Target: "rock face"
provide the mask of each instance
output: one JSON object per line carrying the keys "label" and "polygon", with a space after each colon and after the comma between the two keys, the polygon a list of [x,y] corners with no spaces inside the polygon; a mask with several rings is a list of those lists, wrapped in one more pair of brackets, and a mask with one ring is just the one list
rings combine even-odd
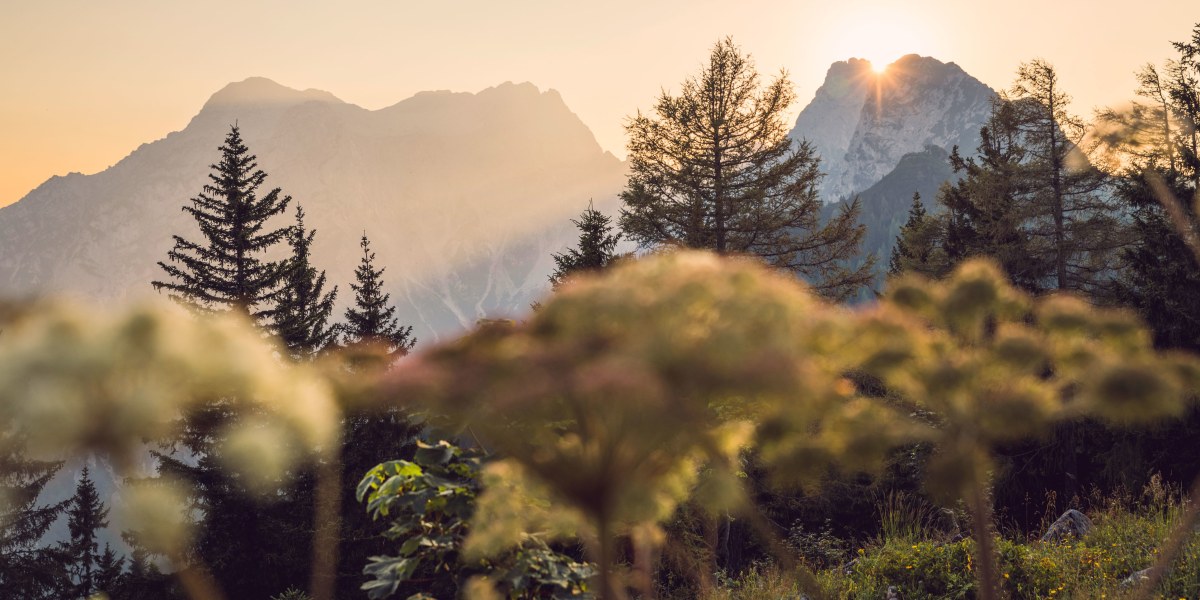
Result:
{"label": "rock face", "polygon": [[1093,530],[1093,525],[1089,518],[1078,510],[1070,509],[1063,513],[1048,529],[1040,540],[1044,542],[1057,542],[1068,538],[1081,539],[1087,536]]}
{"label": "rock face", "polygon": [[[411,323],[422,344],[455,332],[483,317],[518,314],[549,287],[545,278],[552,270],[551,254],[573,241],[575,232],[569,221],[594,198],[598,209],[612,214],[625,169],[620,161],[601,149],[588,129],[553,91],[542,92],[530,84],[505,84],[476,93],[427,92],[374,112],[343,102],[326,91],[297,91],[258,77],[228,85],[213,95],[185,129],[143,146],[112,167],[94,175],[73,174],[50,179],[17,203],[0,210],[0,295],[68,294],[96,301],[121,300],[152,293],[149,282],[162,274],[155,262],[165,259],[173,234],[199,241],[199,229],[180,208],[201,190],[229,126],[237,121],[248,146],[268,175],[265,188],[279,187],[305,208],[308,224],[317,230],[313,264],[328,271],[330,283],[339,285],[342,306],[353,297],[348,285],[359,257],[358,237],[367,232],[402,322]],[[276,224],[291,224],[290,214]]]}
{"label": "rock face", "polygon": [[924,151],[927,146],[936,146],[948,152],[956,145],[966,154],[972,153],[978,144],[979,129],[987,118],[995,92],[956,65],[913,54],[901,58],[878,74],[871,70],[869,62],[858,59],[834,63],[811,103],[801,112],[791,133],[793,139],[810,141],[822,159],[822,170],[827,174],[819,190],[827,203],[846,198],[873,185],[894,169],[905,154]]}

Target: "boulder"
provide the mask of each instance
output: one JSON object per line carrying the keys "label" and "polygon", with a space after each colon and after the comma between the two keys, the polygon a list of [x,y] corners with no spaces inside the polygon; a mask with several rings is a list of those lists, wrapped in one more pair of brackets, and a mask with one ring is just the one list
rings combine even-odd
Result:
{"label": "boulder", "polygon": [[1070,537],[1081,539],[1089,534],[1093,530],[1093,525],[1088,517],[1078,510],[1070,509],[1065,512],[1052,524],[1041,538],[1042,542],[1057,542]]}
{"label": "boulder", "polygon": [[1152,568],[1146,568],[1133,573],[1121,581],[1120,586],[1123,588],[1128,588],[1136,586],[1148,578]]}

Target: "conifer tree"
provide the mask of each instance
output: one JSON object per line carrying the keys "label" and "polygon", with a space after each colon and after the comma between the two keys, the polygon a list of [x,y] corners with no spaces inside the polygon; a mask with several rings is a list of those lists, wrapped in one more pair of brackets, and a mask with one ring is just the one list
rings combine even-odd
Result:
{"label": "conifer tree", "polygon": [[908,271],[916,272],[926,276],[939,277],[948,273],[949,269],[941,239],[944,228],[937,217],[927,215],[919,193],[914,193],[913,200],[906,223],[902,227],[889,261],[889,275],[895,275]]}
{"label": "conifer tree", "polygon": [[[1188,247],[1151,185],[1151,180],[1157,178],[1173,197],[1174,210],[1186,222],[1195,222],[1198,205],[1185,200],[1196,197],[1200,175],[1200,160],[1197,155],[1200,126],[1200,25],[1196,25],[1190,42],[1174,43],[1179,58],[1168,62],[1164,71],[1168,76],[1158,84],[1167,91],[1165,109],[1175,127],[1165,125],[1159,128],[1159,134],[1165,136],[1164,142],[1150,147],[1153,152],[1140,155],[1125,175],[1116,194],[1131,210],[1135,242],[1121,253],[1127,268],[1118,288],[1118,301],[1136,308],[1155,332],[1155,342],[1162,347],[1200,350],[1200,276]],[[1144,77],[1139,73],[1139,96],[1146,87]],[[1139,140],[1126,138],[1125,142],[1135,144]],[[1145,150],[1146,144],[1133,149]]]}
{"label": "conifer tree", "polygon": [[1026,187],[1022,166],[1026,156],[1017,121],[1018,116],[1012,103],[998,98],[993,101],[989,118],[980,132],[980,141],[975,157],[962,157],[955,147],[950,156],[951,167],[960,177],[954,184],[942,186],[937,199],[946,209],[944,224],[944,248],[950,267],[974,256],[988,256],[1000,263],[1014,284],[1032,293],[1044,290],[1051,267],[1044,256],[1034,251],[1025,220],[1026,212],[1023,208]]}
{"label": "conifer tree", "polygon": [[294,360],[300,360],[314,356],[332,343],[336,335],[334,327],[328,322],[333,310],[337,292],[336,285],[327,293],[323,290],[327,279],[324,271],[319,272],[310,263],[310,250],[316,231],[305,229],[303,208],[296,206],[296,222],[287,238],[293,255],[287,265],[287,274],[274,316],[274,328]]}
{"label": "conifer tree", "polygon": [[375,254],[370,250],[369,240],[364,232],[360,244],[364,254],[355,272],[356,282],[350,285],[355,294],[355,304],[345,311],[346,323],[342,325],[343,341],[346,345],[365,344],[380,344],[388,347],[388,352],[397,355],[405,355],[417,342],[411,335],[412,327],[399,325],[394,306],[389,306],[390,294],[384,292],[382,276],[385,269],[374,267]]}
{"label": "conifer tree", "polygon": [[578,220],[571,219],[580,232],[577,248],[570,248],[562,253],[554,253],[553,258],[556,264],[556,270],[550,277],[550,281],[555,289],[570,275],[577,272],[598,271],[604,269],[615,257],[615,249],[621,238],[621,233],[614,233],[610,218],[595,209],[590,201],[588,208],[583,211]]}
{"label": "conifer tree", "polygon": [[[243,480],[222,470],[224,432],[244,414],[240,398],[219,397],[186,415],[183,430],[166,451],[153,453],[158,463],[158,477],[173,477],[191,484],[194,493],[189,500],[198,519],[187,557],[204,566],[224,589],[237,589],[247,597],[266,597],[305,579],[310,546],[311,509],[292,481],[281,481],[269,505],[252,498]],[[167,275],[166,280],[152,282],[156,290],[165,291],[173,299],[202,313],[233,312],[244,314],[267,333],[274,333],[279,303],[292,291],[286,286],[292,260],[268,260],[267,255],[276,245],[294,239],[295,226],[272,227],[269,220],[285,211],[291,200],[277,188],[259,196],[267,177],[242,140],[239,128],[234,124],[220,149],[222,156],[209,175],[210,182],[185,210],[197,220],[202,241],[194,242],[177,235],[167,261],[158,263]]]}
{"label": "conifer tree", "polygon": [[750,254],[777,268],[791,270],[807,279],[824,297],[846,299],[872,279],[873,257],[854,269],[845,264],[856,256],[866,229],[858,223],[858,200],[822,225],[821,203],[816,186],[820,177],[819,160],[809,143],[793,144],[784,116],[796,96],[785,74],[761,88],[754,65],[729,38],[714,45],[706,68],[696,77],[684,82],[679,97],[663,93],[656,103],[653,116],[638,114],[628,124],[630,177],[622,198],[620,225],[627,236],[643,247],[671,245],[712,250],[720,254]]}
{"label": "conifer tree", "polygon": [[165,281],[153,281],[155,290],[164,291],[173,299],[202,312],[238,311],[247,315],[259,324],[269,323],[276,303],[283,291],[282,286],[287,271],[283,263],[265,259],[263,255],[276,244],[286,240],[290,228],[268,228],[268,220],[284,212],[291,198],[281,196],[278,187],[259,197],[258,192],[267,177],[243,142],[238,126],[234,124],[220,149],[222,156],[219,162],[211,166],[210,183],[182,209],[194,217],[200,229],[202,241],[196,242],[175,234],[175,244],[168,254],[168,261],[158,263],[166,275]]}
{"label": "conifer tree", "polygon": [[61,463],[32,460],[23,455],[21,437],[6,433],[0,433],[0,499],[0,567],[0,598],[28,599],[57,598],[58,586],[62,577],[61,560],[54,548],[41,545],[41,539],[66,508],[67,501],[50,504],[38,503],[42,490],[61,468]]}
{"label": "conifer tree", "polygon": [[108,525],[107,516],[109,512],[100,499],[88,469],[85,465],[77,483],[75,495],[70,499],[67,509],[69,539],[60,543],[60,550],[65,563],[68,579],[64,582],[63,597],[87,598],[102,590],[97,584],[97,577],[102,557],[98,540],[99,533]]}
{"label": "conifer tree", "polygon": [[1010,91],[1021,143],[1026,155],[1021,167],[1025,188],[1023,212],[1032,250],[1051,264],[1051,277],[1047,288],[1095,293],[1106,286],[1116,267],[1116,252],[1127,243],[1123,228],[1116,217],[1118,208],[1103,190],[1108,183],[1106,174],[1092,166],[1083,144],[1087,128],[1083,121],[1066,110],[1071,98],[1061,88],[1056,69],[1041,59],[1019,65],[1017,78]]}
{"label": "conifer tree", "polygon": [[150,558],[146,551],[127,536],[123,536],[131,544],[133,548],[128,558],[128,568],[119,578],[116,591],[109,595],[118,600],[161,600],[183,596],[173,589],[175,584],[167,575],[163,574]]}
{"label": "conifer tree", "polygon": [[117,556],[110,545],[106,543],[104,549],[97,560],[94,577],[95,589],[111,596],[118,592],[122,578],[126,558]]}

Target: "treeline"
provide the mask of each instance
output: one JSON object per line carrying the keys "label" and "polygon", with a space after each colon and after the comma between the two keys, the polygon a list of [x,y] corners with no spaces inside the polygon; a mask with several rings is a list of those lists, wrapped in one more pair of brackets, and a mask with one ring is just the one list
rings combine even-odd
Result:
{"label": "treeline", "polygon": [[[107,391],[175,372],[193,374],[168,410],[119,427],[73,427],[55,437],[67,451],[90,452],[148,442],[157,472],[126,482],[132,489],[184,489],[173,505],[185,518],[165,542],[154,519],[133,520],[127,560],[95,541],[108,516],[85,471],[73,500],[47,506],[38,494],[61,465],[23,455],[45,430],[5,430],[0,452],[5,497],[0,523],[0,593],[22,598],[85,597],[103,590],[114,598],[229,597],[254,599],[360,597],[480,597],[621,598],[630,593],[693,598],[724,574],[770,559],[806,573],[803,560],[822,539],[853,543],[879,531],[870,499],[890,490],[955,507],[979,550],[978,596],[1003,594],[992,542],[995,509],[1009,522],[1052,490],[1066,507],[1091,490],[1140,485],[1154,470],[1187,482],[1198,464],[1180,445],[1200,424],[1187,403],[1200,380],[1194,357],[1162,351],[1197,348],[1200,326],[1195,249],[1196,208],[1175,199],[1194,197],[1200,176],[1200,25],[1165,68],[1140,73],[1139,102],[1130,110],[1104,112],[1102,133],[1069,114],[1053,68],[1041,60],[1022,65],[1013,88],[996,101],[975,156],[950,155],[959,179],[941,189],[933,212],[916,200],[888,266],[895,277],[876,306],[851,312],[831,304],[855,296],[873,278],[874,261],[855,261],[864,233],[856,201],[825,222],[816,190],[820,163],[809,144],[791,142],[783,116],[795,97],[785,76],[763,83],[750,60],[728,39],[716,43],[705,69],[628,123],[630,176],[616,223],[590,206],[578,219],[579,245],[555,255],[554,292],[526,323],[486,322],[466,337],[392,366],[415,346],[410,327],[399,324],[366,236],[344,323],[331,322],[338,290],[309,259],[314,235],[297,206],[294,225],[277,226],[292,201],[277,188],[262,194],[266,178],[233,126],[202,192],[183,209],[196,219],[200,238],[177,236],[154,287],[198,315],[236,315],[278,345],[270,361],[239,371],[239,355],[208,356],[246,340],[201,318],[183,339],[196,344],[182,353],[153,337],[165,318],[144,314],[110,335],[145,356],[88,358],[96,363],[13,361],[21,380],[87,386],[95,373],[139,359],[136,378],[93,386]],[[63,344],[81,324],[20,333],[24,351],[84,352],[110,338]],[[0,405],[16,424],[70,413],[14,407],[9,396],[50,397],[0,375]],[[37,542],[66,513],[72,539],[51,548]],[[336,416],[309,420],[287,413],[336,398]],[[1134,319],[1114,307],[1133,307],[1152,328],[1153,348]],[[616,255],[622,238],[639,245],[642,258]],[[286,245],[286,259],[265,258]]]}

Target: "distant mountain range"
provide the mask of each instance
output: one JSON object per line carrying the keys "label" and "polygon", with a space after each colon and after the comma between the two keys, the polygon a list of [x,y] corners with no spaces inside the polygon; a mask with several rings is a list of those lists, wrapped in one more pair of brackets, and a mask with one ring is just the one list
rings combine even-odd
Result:
{"label": "distant mountain range", "polygon": [[96,300],[117,300],[151,294],[150,281],[162,275],[155,261],[164,260],[174,234],[198,240],[198,227],[180,208],[200,191],[230,125],[238,122],[248,146],[268,175],[267,188],[280,187],[304,207],[316,232],[314,260],[340,288],[343,305],[352,298],[348,285],[359,257],[358,237],[369,234],[401,321],[412,324],[422,344],[459,331],[482,317],[519,314],[548,288],[552,252],[560,250],[576,235],[568,219],[579,214],[591,199],[611,213],[625,176],[622,162],[600,148],[590,131],[553,91],[541,92],[534,85],[508,83],[476,93],[425,92],[381,110],[366,110],[318,90],[295,91],[264,78],[251,78],[217,91],[184,129],[142,147],[101,173],[51,178],[14,205],[0,209],[0,295],[68,294]]}
{"label": "distant mountain range", "polygon": [[[341,303],[346,304],[361,233],[369,234],[402,321],[413,324],[418,338],[427,343],[461,331],[483,317],[520,314],[546,290],[552,254],[574,241],[570,222],[593,198],[600,210],[614,215],[625,172],[623,162],[601,149],[588,129],[553,90],[542,92],[533,85],[508,83],[476,93],[426,92],[374,112],[342,101],[327,91],[292,89],[263,78],[250,78],[218,90],[184,129],[141,147],[100,174],[53,177],[16,203],[0,209],[0,295],[65,294],[107,302],[151,294],[150,281],[162,275],[155,262],[165,259],[173,233],[197,239],[199,230],[180,208],[201,189],[229,126],[235,122],[268,176],[267,187],[280,187],[306,209],[309,224],[317,229],[313,259],[341,289]],[[867,61],[856,59],[833,64],[811,102],[802,111],[790,136],[811,142],[822,159],[822,196],[835,208],[840,200],[861,196],[869,238],[864,250],[885,260],[914,190],[934,204],[933,191],[950,176],[943,157],[956,144],[967,153],[974,150],[994,92],[954,64],[909,54],[876,75]]]}
{"label": "distant mountain range", "polygon": [[857,196],[862,204],[862,223],[868,228],[867,237],[862,250],[864,255],[875,254],[884,270],[897,234],[904,221],[914,192],[920,192],[928,208],[935,209],[937,188],[953,176],[946,158],[956,145],[964,156],[973,155],[979,143],[979,130],[988,118],[995,92],[956,65],[913,54],[902,57],[877,74],[868,61],[857,59],[833,63],[813,100],[802,110],[790,135],[794,140],[808,140],[822,159],[822,169],[826,174],[819,189],[829,214]]}

